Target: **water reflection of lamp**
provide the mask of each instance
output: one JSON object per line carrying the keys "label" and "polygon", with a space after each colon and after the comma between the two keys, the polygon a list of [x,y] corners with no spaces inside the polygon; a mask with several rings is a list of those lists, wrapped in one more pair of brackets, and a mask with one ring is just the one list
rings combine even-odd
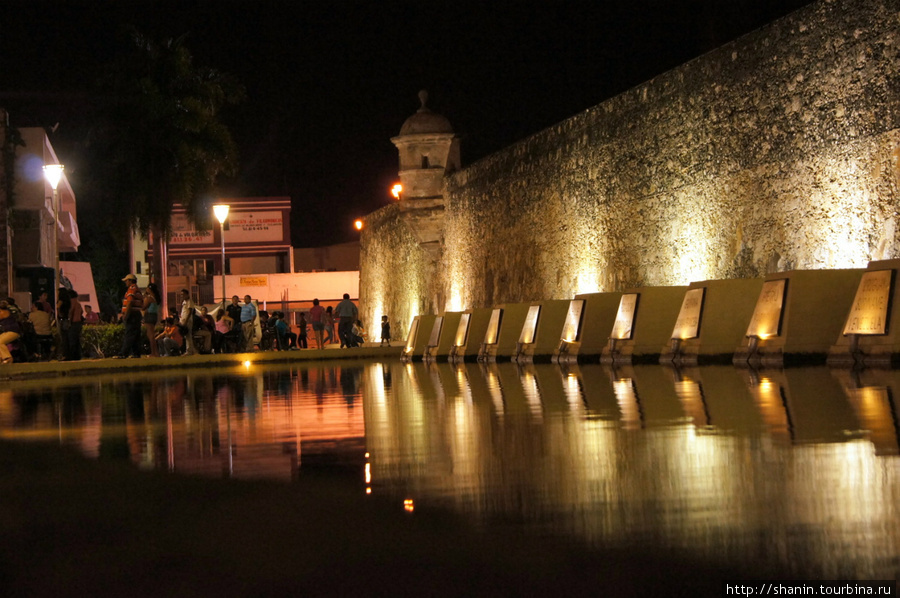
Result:
{"label": "water reflection of lamp", "polygon": [[53,195],[52,199],[53,203],[54,225],[52,237],[53,241],[54,277],[56,286],[59,286],[60,277],[59,274],[59,255],[58,234],[57,230],[59,225],[59,203],[58,186],[64,171],[64,165],[60,164],[45,164],[43,167],[44,176],[52,189]]}
{"label": "water reflection of lamp", "polygon": [[218,204],[213,206],[213,210],[216,218],[220,224],[221,250],[221,260],[222,290],[222,309],[224,310],[226,305],[225,264],[226,255],[225,251],[224,230],[224,225],[229,213],[230,206],[226,204]]}

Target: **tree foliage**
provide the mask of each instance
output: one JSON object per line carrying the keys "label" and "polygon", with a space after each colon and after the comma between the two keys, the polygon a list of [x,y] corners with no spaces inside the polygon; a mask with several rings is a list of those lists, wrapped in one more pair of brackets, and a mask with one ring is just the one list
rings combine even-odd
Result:
{"label": "tree foliage", "polygon": [[116,235],[125,237],[131,230],[169,234],[172,205],[177,203],[184,204],[193,220],[205,209],[204,199],[214,194],[219,176],[232,176],[237,166],[237,151],[229,129],[219,119],[224,106],[243,100],[244,89],[231,78],[215,70],[196,66],[183,38],[158,42],[132,30],[128,49],[110,65],[100,83],[96,117],[85,146],[91,157],[89,190],[118,224]]}

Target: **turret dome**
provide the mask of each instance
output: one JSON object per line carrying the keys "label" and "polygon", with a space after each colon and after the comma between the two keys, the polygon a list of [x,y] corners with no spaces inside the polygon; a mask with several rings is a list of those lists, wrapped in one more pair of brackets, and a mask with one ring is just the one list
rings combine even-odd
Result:
{"label": "turret dome", "polygon": [[431,111],[426,105],[428,97],[427,91],[423,90],[418,93],[421,105],[417,112],[408,118],[404,123],[399,134],[402,136],[406,135],[429,134],[453,134],[453,130],[451,124],[444,116]]}

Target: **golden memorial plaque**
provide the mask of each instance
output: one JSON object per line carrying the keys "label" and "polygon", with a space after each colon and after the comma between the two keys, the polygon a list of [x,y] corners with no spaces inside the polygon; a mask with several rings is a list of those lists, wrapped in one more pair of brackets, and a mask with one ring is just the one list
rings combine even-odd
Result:
{"label": "golden memorial plaque", "polygon": [[492,345],[497,343],[499,336],[499,332],[502,313],[502,308],[497,308],[492,311],[491,316],[485,336],[484,341],[485,344]]}
{"label": "golden memorial plaque", "polygon": [[779,335],[787,279],[779,279],[765,282],[761,291],[746,333],[748,337],[756,337],[763,339]]}
{"label": "golden memorial plaque", "polygon": [[887,333],[888,309],[892,286],[893,270],[880,270],[865,272],[862,277],[843,331],[844,335],[856,334],[861,335],[882,335]]}
{"label": "golden memorial plaque", "polygon": [[471,313],[462,313],[460,319],[455,338],[455,347],[463,347],[466,343]]}
{"label": "golden memorial plaque", "polygon": [[632,293],[622,295],[614,324],[610,338],[620,340],[631,339],[633,331],[633,325],[636,312],[639,294]]}
{"label": "golden memorial plaque", "polygon": [[441,332],[442,328],[443,317],[438,315],[435,319],[430,338],[428,343],[428,347],[434,347],[438,346]]}
{"label": "golden memorial plaque", "polygon": [[561,340],[571,343],[577,341],[580,333],[580,328],[581,318],[583,311],[584,303],[583,299],[570,300],[570,302],[566,318],[562,331]]}
{"label": "golden memorial plaque", "polygon": [[534,305],[529,307],[527,315],[520,334],[519,343],[524,344],[529,344],[533,343],[535,339],[536,327],[538,322],[541,306],[539,305]]}
{"label": "golden memorial plaque", "polygon": [[696,338],[699,336],[699,330],[702,310],[705,293],[705,288],[697,288],[686,291],[681,308],[672,333],[671,338],[682,340]]}

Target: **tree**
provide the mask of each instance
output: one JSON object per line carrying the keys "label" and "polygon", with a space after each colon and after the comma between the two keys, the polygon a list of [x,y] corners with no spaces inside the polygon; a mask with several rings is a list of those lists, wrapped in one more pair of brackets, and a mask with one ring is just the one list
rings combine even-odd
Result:
{"label": "tree", "polygon": [[193,222],[208,223],[208,197],[214,196],[219,177],[232,175],[237,167],[237,150],[229,130],[219,119],[224,106],[243,100],[244,89],[231,78],[213,69],[197,67],[182,38],[157,42],[132,30],[128,50],[109,67],[99,86],[101,96],[86,144],[90,162],[87,184],[92,201],[99,202],[112,220],[114,238],[122,245],[133,231],[150,236],[153,242],[152,274],[160,284],[164,276],[165,243],[171,230],[170,215],[174,204],[183,204]]}

